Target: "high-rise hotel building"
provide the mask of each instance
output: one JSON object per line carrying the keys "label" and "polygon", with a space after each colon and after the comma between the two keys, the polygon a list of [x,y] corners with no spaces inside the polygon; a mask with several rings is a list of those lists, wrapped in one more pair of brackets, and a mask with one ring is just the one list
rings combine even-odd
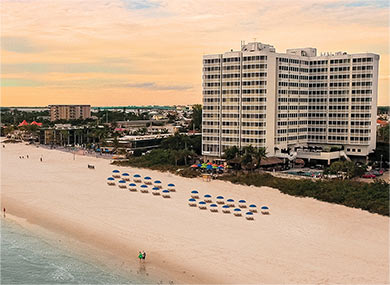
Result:
{"label": "high-rise hotel building", "polygon": [[251,145],[255,147],[266,147],[268,155],[282,157],[287,152],[292,153],[298,149],[309,146],[324,147],[342,147],[346,155],[366,156],[375,149],[376,138],[377,92],[379,55],[370,53],[348,54],[344,52],[322,54],[318,57],[316,48],[287,49],[286,53],[277,53],[273,46],[256,42],[243,44],[240,51],[230,51],[223,54],[204,55],[203,60],[203,107],[202,154],[208,157],[220,157],[226,148],[233,146],[241,147]]}

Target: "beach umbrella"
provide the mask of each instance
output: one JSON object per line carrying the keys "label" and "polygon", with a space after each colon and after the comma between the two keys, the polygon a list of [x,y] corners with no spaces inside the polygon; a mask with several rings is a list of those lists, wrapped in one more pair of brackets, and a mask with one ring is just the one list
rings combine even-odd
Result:
{"label": "beach umbrella", "polygon": [[210,162],[208,162],[207,165],[212,165],[212,163]]}
{"label": "beach umbrella", "polygon": [[246,215],[246,219],[249,220],[254,220],[253,213],[251,212],[247,212]]}
{"label": "beach umbrella", "polygon": [[227,199],[227,202],[234,202],[234,200],[232,199]]}
{"label": "beach umbrella", "polygon": [[117,185],[121,188],[126,188],[126,181],[125,180],[121,180],[117,183],[120,183]]}
{"label": "beach umbrella", "polygon": [[168,190],[170,190],[172,192],[176,192],[175,188],[175,184],[169,183],[167,186]]}
{"label": "beach umbrella", "polygon": [[241,209],[237,208],[235,208],[234,211],[237,212],[241,212]]}
{"label": "beach umbrella", "polygon": [[224,168],[224,165],[220,164],[222,165],[220,165],[217,167]]}
{"label": "beach umbrella", "polygon": [[159,193],[160,188],[156,187],[153,187],[152,190],[153,190],[152,193],[154,195],[160,195],[160,191]]}
{"label": "beach umbrella", "polygon": [[200,167],[203,165],[199,163],[197,166]]}
{"label": "beach umbrella", "polygon": [[188,202],[189,200],[188,205],[192,207],[196,206],[196,200],[193,198],[191,198],[188,200]]}
{"label": "beach umbrella", "polygon": [[114,170],[111,172],[116,173],[120,173],[120,171],[118,170]]}
{"label": "beach umbrella", "polygon": [[99,148],[97,148],[96,151],[99,152],[102,150]]}
{"label": "beach umbrella", "polygon": [[196,190],[191,191],[192,194],[196,194],[200,193]]}
{"label": "beach umbrella", "polygon": [[269,214],[269,208],[266,206],[262,206],[261,209],[261,213],[264,214]]}
{"label": "beach umbrella", "polygon": [[139,187],[141,187],[140,192],[143,193],[148,193],[148,186],[144,184]]}
{"label": "beach umbrella", "polygon": [[138,174],[133,175],[134,178],[138,178],[142,177]]}
{"label": "beach umbrella", "polygon": [[162,193],[162,197],[165,198],[170,198],[170,191],[168,190],[163,190]]}
{"label": "beach umbrella", "polygon": [[157,180],[153,182],[155,183],[153,184],[159,184],[163,183],[159,180]]}
{"label": "beach umbrella", "polygon": [[197,164],[193,164],[192,166],[191,164],[191,168],[197,168],[199,166]]}
{"label": "beach umbrella", "polygon": [[200,201],[199,204],[199,209],[207,209],[206,204],[206,202],[202,201]]}
{"label": "beach umbrella", "polygon": [[234,207],[235,203],[234,205],[234,200],[232,199],[227,199],[226,202],[227,205],[231,207]]}
{"label": "beach umbrella", "polygon": [[213,212],[217,212],[218,210],[218,206],[215,204],[210,204],[210,211]]}
{"label": "beach umbrella", "polygon": [[108,177],[107,180],[107,184],[110,185],[115,185],[115,179],[112,177]]}
{"label": "beach umbrella", "polygon": [[129,187],[136,187],[136,184],[135,183],[131,183],[130,182]]}
{"label": "beach umbrella", "polygon": [[203,169],[205,169],[207,166],[208,165],[202,164],[201,167]]}
{"label": "beach umbrella", "polygon": [[122,173],[122,176],[124,176],[128,177],[130,175],[127,173]]}
{"label": "beach umbrella", "polygon": [[212,196],[208,194],[207,194],[205,195],[204,196],[204,201],[207,202],[211,202],[212,200],[211,201]]}
{"label": "beach umbrella", "polygon": [[171,183],[170,183],[166,186],[171,187],[175,187],[175,185]]}
{"label": "beach umbrella", "polygon": [[234,215],[237,216],[241,216],[241,209],[237,208],[236,208],[232,211],[234,211]]}
{"label": "beach umbrella", "polygon": [[199,194],[199,192],[195,190],[194,190],[192,191],[191,192],[191,197],[194,198],[199,198],[198,192]]}
{"label": "beach umbrella", "polygon": [[257,209],[256,205],[252,204],[250,205],[249,206],[249,211],[255,213],[257,212]]}
{"label": "beach umbrella", "polygon": [[222,212],[225,213],[230,213],[230,210],[228,205],[223,205],[222,208]]}
{"label": "beach umbrella", "polygon": [[143,178],[145,179],[143,180],[151,180],[151,177],[147,176]]}
{"label": "beach umbrella", "polygon": [[122,173],[122,176],[124,180],[129,181],[130,179],[130,175],[127,173]]}
{"label": "beach umbrella", "polygon": [[212,165],[207,165],[206,168],[207,170],[211,170],[213,168]]}
{"label": "beach umbrella", "polygon": [[216,199],[217,199],[217,203],[220,204],[224,204],[224,200],[223,202],[224,197],[222,196],[217,196]]}
{"label": "beach umbrella", "polygon": [[244,200],[239,200],[239,203],[246,203],[246,201]]}
{"label": "beach umbrella", "polygon": [[218,169],[216,168],[218,167],[213,165],[212,168],[214,169]]}

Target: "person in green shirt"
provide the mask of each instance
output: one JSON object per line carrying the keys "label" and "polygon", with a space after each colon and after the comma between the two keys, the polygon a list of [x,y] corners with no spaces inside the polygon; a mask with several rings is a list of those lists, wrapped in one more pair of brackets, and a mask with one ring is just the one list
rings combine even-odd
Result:
{"label": "person in green shirt", "polygon": [[143,255],[140,251],[138,257],[141,263],[142,258],[143,260]]}

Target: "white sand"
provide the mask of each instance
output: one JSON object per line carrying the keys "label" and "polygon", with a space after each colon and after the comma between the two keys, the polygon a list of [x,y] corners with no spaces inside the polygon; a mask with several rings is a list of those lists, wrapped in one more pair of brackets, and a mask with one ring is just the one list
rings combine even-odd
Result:
{"label": "white sand", "polygon": [[[389,218],[359,210],[321,202],[312,199],[291,197],[273,189],[241,186],[220,181],[204,182],[199,179],[186,179],[171,174],[142,169],[124,168],[112,166],[107,160],[77,156],[75,161],[72,154],[29,146],[7,144],[5,149],[1,147],[1,189],[2,207],[7,207],[7,212],[50,229],[69,234],[80,240],[110,251],[119,258],[135,259],[140,248],[148,253],[146,266],[149,271],[164,270],[175,282],[202,283],[302,283],[384,284],[389,282]],[[272,211],[270,216],[256,214],[253,222],[238,217],[191,208],[186,204],[192,189],[198,189],[201,194],[222,195],[226,198],[244,199],[259,206],[268,205]],[[165,186],[169,183],[175,183],[177,191],[169,200],[150,194],[134,193],[114,187],[107,186],[106,181],[113,169],[119,169],[133,174],[137,173],[161,180]],[[96,170],[89,170],[86,164],[95,164]],[[30,159],[19,159],[19,155],[29,154]],[[38,161],[43,154],[44,162]]]}

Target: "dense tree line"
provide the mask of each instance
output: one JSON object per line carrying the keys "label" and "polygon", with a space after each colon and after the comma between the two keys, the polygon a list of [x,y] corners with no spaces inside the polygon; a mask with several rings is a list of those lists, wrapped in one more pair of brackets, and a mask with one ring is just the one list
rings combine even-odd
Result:
{"label": "dense tree line", "polygon": [[290,195],[302,197],[311,197],[322,201],[344,205],[350,207],[363,209],[373,213],[377,213],[382,215],[389,216],[389,184],[380,179],[372,183],[364,183],[347,180],[321,180],[315,181],[308,179],[295,180],[275,177],[269,174],[259,174],[249,173],[245,174],[232,175],[219,177],[219,179],[229,181],[233,183],[258,186],[268,186],[279,190],[283,193]]}

